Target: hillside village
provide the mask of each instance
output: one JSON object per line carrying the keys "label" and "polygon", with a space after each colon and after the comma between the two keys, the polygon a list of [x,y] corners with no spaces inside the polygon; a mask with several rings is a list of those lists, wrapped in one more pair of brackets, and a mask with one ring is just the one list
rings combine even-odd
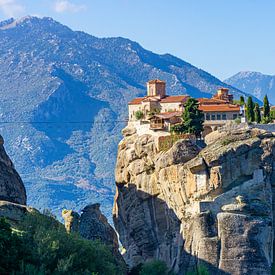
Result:
{"label": "hillside village", "polygon": [[[147,95],[144,97],[135,98],[128,103],[129,116],[128,121],[128,126],[135,127],[138,134],[141,135],[147,133],[156,136],[169,136],[172,126],[176,125],[182,122],[182,118],[181,117],[184,110],[184,106],[189,97],[188,95],[183,95],[171,96],[166,94],[166,82],[158,79],[147,81]],[[204,137],[209,133],[224,125],[229,121],[233,121],[243,116],[243,112],[241,106],[233,103],[233,95],[229,93],[229,89],[225,88],[220,88],[212,98],[198,98],[199,109],[204,113],[204,129],[202,135]]]}

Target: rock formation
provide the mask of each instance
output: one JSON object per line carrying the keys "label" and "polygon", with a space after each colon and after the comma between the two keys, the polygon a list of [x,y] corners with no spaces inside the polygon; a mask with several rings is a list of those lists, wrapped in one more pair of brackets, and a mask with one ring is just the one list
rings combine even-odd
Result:
{"label": "rock formation", "polygon": [[126,269],[126,265],[119,251],[119,247],[118,238],[116,233],[112,226],[109,224],[107,219],[101,212],[99,203],[95,203],[87,206],[82,210],[82,214],[80,216],[77,212],[70,210],[62,210],[62,216],[65,222],[65,227],[68,233],[72,232],[76,232],[80,234],[84,238],[90,240],[99,240],[111,248],[114,254],[120,265]]}
{"label": "rock formation", "polygon": [[101,213],[100,208],[100,204],[96,203],[97,204],[92,204],[85,207],[82,212],[80,219],[79,232],[82,237],[93,240],[98,239],[107,245],[112,246],[116,251],[119,248],[117,235],[115,231],[108,222],[106,217]]}
{"label": "rock formation", "polygon": [[76,212],[72,210],[68,210],[64,209],[62,212],[62,216],[64,220],[64,224],[67,232],[69,233],[74,232],[79,232],[79,225],[80,215]]}
{"label": "rock formation", "polygon": [[201,266],[205,266],[211,274],[271,274],[271,266],[273,262],[273,226],[274,214],[273,207],[274,203],[273,196],[275,184],[275,136],[271,133],[255,129],[228,130],[223,132],[215,132],[207,140],[208,144],[203,150],[191,141],[185,140],[178,141],[171,149],[165,152],[158,152],[154,138],[149,135],[138,136],[135,132],[126,128],[124,138],[119,144],[116,171],[116,181],[117,189],[113,211],[114,223],[126,252],[124,257],[128,265],[133,266],[151,259],[159,259],[165,261],[169,267],[179,274],[184,274],[190,270],[196,270]]}
{"label": "rock formation", "polygon": [[13,164],[12,162],[6,153],[3,144],[5,143],[1,135],[0,137],[0,175],[1,173],[0,182],[0,200],[19,204],[24,205],[26,204],[26,191],[22,181],[19,175],[15,169]]}

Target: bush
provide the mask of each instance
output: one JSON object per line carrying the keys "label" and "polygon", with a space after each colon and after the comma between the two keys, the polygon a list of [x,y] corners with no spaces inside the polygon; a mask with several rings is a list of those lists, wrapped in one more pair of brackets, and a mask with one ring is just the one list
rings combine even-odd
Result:
{"label": "bush", "polygon": [[143,112],[141,111],[136,111],[135,113],[135,117],[137,120],[141,120],[144,116]]}
{"label": "bush", "polygon": [[76,274],[123,274],[124,272],[116,259],[112,254],[111,249],[98,241],[90,241],[82,238],[76,234],[67,234],[63,225],[52,217],[43,215],[35,211],[34,213],[28,214],[18,228],[21,230],[21,234],[13,233],[10,227],[6,222],[0,221],[0,245],[2,253],[0,261],[1,270],[0,271],[1,274]]}
{"label": "bush", "polygon": [[156,260],[154,261],[148,262],[143,265],[139,274],[142,275],[157,275],[161,274],[164,275],[168,274],[168,269],[166,265],[163,261]]}
{"label": "bush", "polygon": [[187,272],[187,275],[210,275],[209,271],[207,269],[204,265],[199,265],[196,271],[191,271]]}

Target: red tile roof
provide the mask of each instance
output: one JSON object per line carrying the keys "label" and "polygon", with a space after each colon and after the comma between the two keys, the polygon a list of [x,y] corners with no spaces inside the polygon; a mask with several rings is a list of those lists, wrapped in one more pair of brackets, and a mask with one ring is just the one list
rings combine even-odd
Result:
{"label": "red tile roof", "polygon": [[178,96],[167,96],[164,98],[160,99],[156,97],[148,97],[136,98],[129,102],[128,105],[137,105],[142,103],[142,101],[146,102],[147,101],[159,101],[161,103],[184,103],[188,98],[188,96],[186,95],[182,95]]}
{"label": "red tile roof", "polygon": [[164,119],[168,119],[174,117],[178,117],[182,115],[182,112],[175,111],[177,112],[166,112],[154,115],[156,117]]}
{"label": "red tile roof", "polygon": [[147,83],[151,84],[158,83],[166,83],[166,82],[158,79],[154,79],[147,82]]}
{"label": "red tile roof", "polygon": [[199,98],[197,99],[200,104],[213,104],[211,105],[216,104],[224,104],[228,101],[225,100],[210,98],[211,99],[207,98]]}
{"label": "red tile roof", "polygon": [[129,105],[134,105],[141,104],[141,103],[145,98],[146,97],[143,97],[139,98],[135,98],[131,101],[127,104]]}
{"label": "red tile roof", "polygon": [[239,112],[240,110],[240,106],[231,104],[214,104],[212,105],[200,105],[199,108],[201,111],[206,112]]}
{"label": "red tile roof", "polygon": [[178,103],[183,103],[187,100],[189,96],[185,95],[181,95],[177,96],[167,96],[159,101],[162,103],[175,103],[180,102]]}

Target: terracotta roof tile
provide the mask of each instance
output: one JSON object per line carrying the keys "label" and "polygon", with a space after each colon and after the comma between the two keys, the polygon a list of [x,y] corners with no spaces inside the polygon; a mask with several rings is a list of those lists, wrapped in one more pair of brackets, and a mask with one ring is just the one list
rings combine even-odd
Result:
{"label": "terracotta roof tile", "polygon": [[183,103],[187,100],[189,96],[185,95],[180,95],[178,96],[168,96],[160,100],[162,101],[159,102],[164,103],[175,103],[180,102],[178,103]]}
{"label": "terracotta roof tile", "polygon": [[150,84],[159,83],[166,83],[166,82],[158,79],[154,79],[147,82]]}
{"label": "terracotta roof tile", "polygon": [[201,111],[206,112],[239,112],[240,110],[240,106],[236,105],[228,104],[215,104],[211,105],[200,105],[199,108]]}
{"label": "terracotta roof tile", "polygon": [[134,105],[141,104],[141,103],[145,98],[146,97],[141,97],[139,98],[135,98],[131,101],[127,104],[129,105]]}

